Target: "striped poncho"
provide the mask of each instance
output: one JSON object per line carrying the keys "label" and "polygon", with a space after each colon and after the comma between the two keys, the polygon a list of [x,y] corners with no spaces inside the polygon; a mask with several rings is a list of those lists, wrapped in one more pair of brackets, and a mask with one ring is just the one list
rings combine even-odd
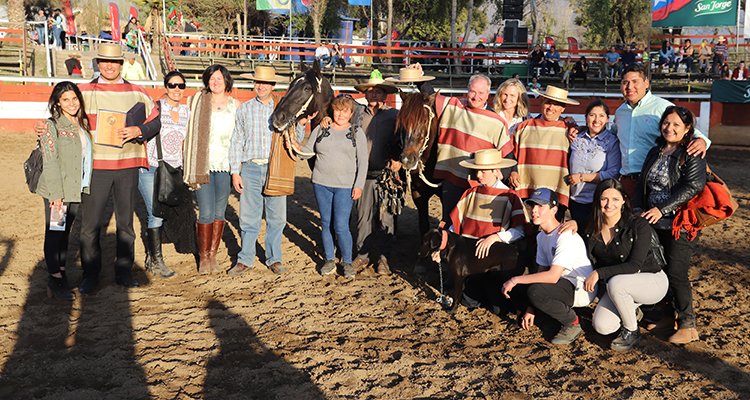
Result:
{"label": "striped poncho", "polygon": [[[86,107],[86,112],[90,125],[92,137],[96,138],[96,133],[98,125],[97,117],[100,110],[106,110],[120,112],[127,112],[139,102],[144,103],[147,116],[146,121],[151,121],[159,116],[159,111],[150,95],[142,87],[123,80],[122,83],[99,83],[96,79],[91,82],[79,85]],[[93,169],[116,170],[141,167],[149,168],[145,145],[133,141],[125,142],[122,148],[93,143]]]}
{"label": "striped poncho", "polygon": [[437,159],[434,175],[435,178],[448,180],[455,185],[462,188],[469,188],[469,171],[459,165],[460,161],[468,159],[471,154],[483,149],[501,149],[504,157],[512,151],[512,144],[504,118],[490,110],[469,108],[457,98],[438,95],[436,101],[436,108],[439,120],[439,129]]}
{"label": "striped poncho", "polygon": [[518,171],[520,179],[520,183],[516,190],[519,196],[524,199],[529,198],[536,188],[547,188],[556,192],[562,205],[567,206],[569,201],[569,188],[563,179],[568,173],[568,153],[570,144],[567,138],[567,127],[563,121],[547,121],[541,118],[525,120],[519,125],[513,138],[515,155],[518,162]]}
{"label": "striped poncho", "polygon": [[478,239],[502,231],[519,226],[523,226],[526,222],[521,201],[514,190],[494,188],[486,186],[477,186],[465,191],[463,195],[450,215],[454,232],[468,238]]}

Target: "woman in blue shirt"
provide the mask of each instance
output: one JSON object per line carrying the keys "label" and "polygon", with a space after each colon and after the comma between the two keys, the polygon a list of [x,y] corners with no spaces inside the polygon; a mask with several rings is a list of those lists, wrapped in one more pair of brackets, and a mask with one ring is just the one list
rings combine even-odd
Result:
{"label": "woman in blue shirt", "polygon": [[585,113],[587,128],[574,139],[570,146],[569,165],[570,174],[565,178],[567,183],[571,185],[569,207],[572,217],[581,229],[585,229],[591,216],[592,202],[597,185],[600,181],[610,178],[618,178],[621,164],[619,141],[615,135],[607,129],[609,118],[609,108],[602,100],[595,100],[588,105]]}
{"label": "woman in blue shirt", "polygon": [[662,67],[667,65],[671,71],[675,63],[676,56],[672,47],[665,39],[662,44],[661,51],[660,49],[659,65]]}

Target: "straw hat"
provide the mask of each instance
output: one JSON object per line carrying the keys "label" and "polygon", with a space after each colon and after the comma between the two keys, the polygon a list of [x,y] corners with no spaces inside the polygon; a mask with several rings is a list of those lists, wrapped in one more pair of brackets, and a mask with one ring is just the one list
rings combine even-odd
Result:
{"label": "straw hat", "polygon": [[75,53],[70,53],[69,56],[69,58],[80,58],[82,57],[81,54]]}
{"label": "straw hat", "polygon": [[286,77],[277,76],[273,67],[269,66],[256,66],[254,74],[245,73],[240,75],[241,77],[249,79],[254,81],[279,83],[288,81]]}
{"label": "straw hat", "polygon": [[556,101],[567,104],[576,105],[581,104],[577,101],[568,98],[568,91],[558,88],[554,86],[548,85],[544,93],[542,93],[535,89],[531,89],[534,93],[540,96]]}
{"label": "straw hat", "polygon": [[480,150],[473,154],[473,159],[470,158],[459,162],[460,165],[465,168],[481,170],[494,169],[499,169],[511,167],[517,164],[517,161],[503,158],[502,152],[497,149],[483,149],[485,150]]}
{"label": "straw hat", "polygon": [[99,45],[98,52],[95,58],[98,59],[107,60],[124,61],[122,49],[119,44],[109,43],[103,43]]}
{"label": "straw hat", "polygon": [[392,77],[386,78],[386,81],[391,82],[404,83],[419,82],[428,81],[436,78],[433,76],[427,76],[422,74],[424,73],[420,70],[415,68],[401,68],[400,73],[398,78]]}
{"label": "straw hat", "polygon": [[392,94],[397,92],[398,88],[388,83],[382,79],[377,78],[368,79],[365,83],[363,83],[354,86],[356,90],[364,93],[370,88],[377,87],[383,90],[387,94]]}
{"label": "straw hat", "polygon": [[720,35],[718,38],[718,42],[721,42],[726,40],[725,37]]}

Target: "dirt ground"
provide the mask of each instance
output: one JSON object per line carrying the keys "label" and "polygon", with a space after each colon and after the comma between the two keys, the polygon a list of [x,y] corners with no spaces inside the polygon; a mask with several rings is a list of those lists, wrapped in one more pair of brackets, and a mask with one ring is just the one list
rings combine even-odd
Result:
{"label": "dirt ground", "polygon": [[[705,230],[690,269],[701,340],[681,347],[665,343],[667,334],[645,335],[638,349],[624,354],[609,350],[610,338],[597,335],[590,327],[592,308],[579,310],[586,334],[571,346],[557,347],[548,342],[553,333],[523,331],[510,321],[483,310],[460,309],[454,316],[447,313],[434,301],[439,283],[437,268],[426,275],[413,275],[419,242],[416,212],[410,204],[400,219],[391,276],[378,276],[369,265],[352,282],[337,275],[322,277],[317,271],[322,261],[318,216],[306,164],[298,165],[297,192],[288,199],[288,224],[282,246],[291,272],[278,277],[259,262],[241,277],[197,274],[194,255],[178,253],[172,244],[164,245],[165,259],[180,275],[164,280],[143,271],[144,249],[142,238],[137,241],[134,274],[143,286],[129,291],[113,283],[114,217],[103,237],[105,259],[101,285],[95,293],[68,303],[45,298],[47,276],[42,254],[44,223],[41,199],[25,188],[21,164],[35,144],[27,133],[5,135],[0,159],[8,174],[0,184],[0,399],[522,399],[664,399],[750,399],[749,327],[750,323],[748,222],[750,218],[750,151],[716,147],[709,152],[709,164],[728,182],[742,208],[730,220]],[[227,212],[228,222],[219,253],[222,266],[229,269],[239,250],[238,196],[232,195]],[[72,283],[81,282],[76,228],[67,258]],[[134,226],[140,234],[146,213],[140,204]]]}

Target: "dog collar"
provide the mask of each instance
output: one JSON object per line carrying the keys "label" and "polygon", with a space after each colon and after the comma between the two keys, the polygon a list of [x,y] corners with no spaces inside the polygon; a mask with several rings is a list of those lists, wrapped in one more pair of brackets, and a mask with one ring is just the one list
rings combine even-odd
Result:
{"label": "dog collar", "polygon": [[439,250],[443,250],[446,248],[448,239],[448,234],[447,230],[442,230],[442,235],[441,242]]}

